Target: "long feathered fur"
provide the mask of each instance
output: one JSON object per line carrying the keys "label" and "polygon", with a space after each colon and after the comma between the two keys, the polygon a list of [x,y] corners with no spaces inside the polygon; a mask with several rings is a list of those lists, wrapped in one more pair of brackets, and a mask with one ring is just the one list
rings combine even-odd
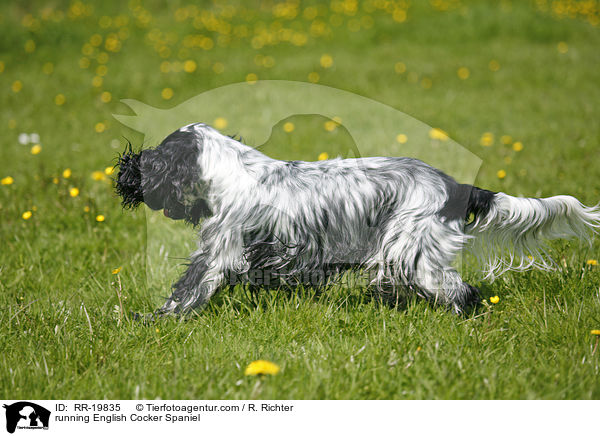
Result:
{"label": "long feathered fur", "polygon": [[[457,254],[467,245],[477,254],[489,277],[513,268],[548,267],[549,261],[543,250],[543,240],[573,236],[585,239],[600,226],[600,209],[582,206],[574,197],[563,196],[546,199],[522,199],[461,184],[433,167],[415,159],[380,157],[309,162],[276,160],[201,123],[196,123],[182,128],[167,137],[156,149],[123,154],[116,188],[126,206],[133,203],[127,193],[143,191],[143,201],[154,209],[165,208],[165,215],[175,219],[182,218],[196,224],[202,221],[198,250],[191,254],[188,270],[173,286],[173,292],[161,309],[162,313],[185,312],[203,305],[213,294],[226,285],[242,282],[262,285],[296,283],[321,286],[333,276],[349,268],[370,272],[373,287],[384,295],[397,295],[402,289],[447,305],[459,313],[478,300],[478,290],[463,281],[453,265]],[[470,215],[475,217],[467,224]]]}

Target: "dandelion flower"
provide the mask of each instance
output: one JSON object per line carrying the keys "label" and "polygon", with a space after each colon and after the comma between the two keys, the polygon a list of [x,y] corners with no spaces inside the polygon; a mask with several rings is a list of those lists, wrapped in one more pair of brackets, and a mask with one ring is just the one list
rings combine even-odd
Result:
{"label": "dandelion flower", "polygon": [[79,189],[75,187],[74,187],[69,190],[69,195],[74,198],[75,196],[76,198],[79,194]]}
{"label": "dandelion flower", "polygon": [[324,123],[324,127],[326,131],[330,132],[334,131],[337,127],[338,124],[334,121],[333,120],[329,120]]}
{"label": "dandelion flower", "polygon": [[432,128],[429,132],[429,137],[432,139],[438,139],[436,140],[446,141],[448,138],[448,134],[444,131],[438,128]]}
{"label": "dandelion flower", "polygon": [[586,263],[587,265],[596,266],[598,265],[598,261],[595,259],[590,259],[586,261]]}
{"label": "dandelion flower", "polygon": [[245,79],[248,84],[255,84],[257,81],[258,80],[258,76],[254,73],[249,73],[248,75],[247,73],[246,79]]}
{"label": "dandelion flower", "polygon": [[324,68],[330,68],[333,64],[333,59],[331,55],[327,54],[323,54],[320,59],[320,65]]}
{"label": "dandelion flower", "polygon": [[290,122],[285,122],[283,126],[283,130],[287,133],[290,133],[294,131],[295,127],[294,123]]}
{"label": "dandelion flower", "polygon": [[108,91],[104,91],[100,96],[101,101],[104,103],[108,103],[111,101],[112,97],[111,93]]}
{"label": "dandelion flower", "polygon": [[22,88],[22,82],[19,80],[15,80],[11,86],[11,88],[14,93],[19,93]]}
{"label": "dandelion flower", "polygon": [[407,138],[408,139],[406,134],[398,134],[396,138],[397,142],[401,144],[405,144],[407,142]]}
{"label": "dandelion flower", "polygon": [[95,130],[97,133],[101,133],[105,131],[106,127],[106,125],[102,122],[98,122],[95,126]]}
{"label": "dandelion flower", "polygon": [[33,146],[32,145],[30,152],[32,153],[30,154],[36,155],[40,153],[42,149],[41,145],[37,144]]}
{"label": "dandelion flower", "polygon": [[22,218],[25,220],[29,220],[32,216],[33,215],[31,211],[27,211],[22,214]]}
{"label": "dandelion flower", "polygon": [[63,178],[67,179],[71,177],[72,173],[71,169],[69,168],[68,168],[64,170],[62,174]]}
{"label": "dandelion flower", "polygon": [[110,166],[112,167],[107,167],[104,169],[104,173],[107,175],[112,175],[114,172],[114,166]]}
{"label": "dandelion flower", "polygon": [[96,221],[99,222],[104,222],[105,220],[105,216],[103,215],[97,215],[96,217]]}
{"label": "dandelion flower", "polygon": [[188,73],[192,73],[196,70],[197,66],[196,62],[193,60],[187,60],[186,62],[185,60],[183,67],[184,71]]}
{"label": "dandelion flower", "polygon": [[493,133],[489,132],[485,132],[480,139],[480,145],[488,147],[493,145],[494,141],[494,137]]}
{"label": "dandelion flower", "polygon": [[490,297],[490,302],[494,304],[497,304],[499,302],[499,298],[496,294],[496,296]]}
{"label": "dandelion flower", "polygon": [[280,372],[280,368],[277,364],[264,360],[258,360],[250,363],[246,368],[244,373],[246,376],[267,375],[275,375]]}
{"label": "dandelion flower", "polygon": [[65,96],[62,94],[57,94],[54,100],[54,101],[57,106],[60,106],[64,104],[66,100]]}
{"label": "dandelion flower", "polygon": [[111,272],[111,274],[115,275],[119,273],[122,269],[122,267],[120,267],[113,269]]}
{"label": "dandelion flower", "polygon": [[465,80],[469,78],[470,74],[470,72],[468,68],[466,67],[461,67],[457,70],[457,74],[458,76],[461,80]]}
{"label": "dandelion flower", "polygon": [[104,172],[102,171],[93,171],[91,175],[92,179],[96,181],[101,181],[106,179],[106,176]]}
{"label": "dandelion flower", "polygon": [[496,174],[499,179],[503,179],[505,178],[507,174],[505,170],[502,169],[498,171],[497,174]]}
{"label": "dandelion flower", "polygon": [[590,331],[591,334],[596,336],[600,336],[600,329],[595,329]]}
{"label": "dandelion flower", "polygon": [[163,99],[168,100],[172,98],[174,94],[172,88],[164,88],[161,92],[161,96]]}
{"label": "dandelion flower", "polygon": [[514,151],[518,152],[522,150],[523,148],[523,144],[520,142],[518,141],[514,143],[512,148],[513,148]]}
{"label": "dandelion flower", "polygon": [[86,205],[83,209],[85,213],[91,212],[90,211],[90,207]]}
{"label": "dandelion flower", "polygon": [[221,129],[223,129],[227,127],[228,123],[226,119],[222,117],[219,117],[214,120],[214,127],[220,130]]}
{"label": "dandelion flower", "polygon": [[323,152],[319,154],[318,159],[319,161],[326,160],[330,157],[329,156],[327,152]]}
{"label": "dandelion flower", "polygon": [[500,69],[500,65],[498,61],[494,60],[491,60],[488,65],[489,69],[494,72],[498,71]]}
{"label": "dandelion flower", "polygon": [[309,82],[314,83],[320,82],[319,81],[320,77],[319,73],[315,72],[312,72],[308,74],[308,78]]}
{"label": "dandelion flower", "polygon": [[557,49],[559,53],[563,54],[568,52],[568,44],[565,42],[562,41],[557,44]]}
{"label": "dandelion flower", "polygon": [[399,74],[401,74],[405,72],[406,70],[406,65],[402,62],[397,62],[394,66],[395,72]]}
{"label": "dandelion flower", "polygon": [[8,177],[5,177],[0,180],[0,184],[3,185],[10,185],[14,183],[14,179],[10,176],[6,176]]}

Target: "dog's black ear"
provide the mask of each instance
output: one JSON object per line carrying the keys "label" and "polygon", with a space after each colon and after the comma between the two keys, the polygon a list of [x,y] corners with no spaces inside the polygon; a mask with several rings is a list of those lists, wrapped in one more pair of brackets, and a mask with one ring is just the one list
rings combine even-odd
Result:
{"label": "dog's black ear", "polygon": [[141,167],[140,163],[141,157],[141,152],[137,153],[133,151],[132,144],[128,141],[125,151],[119,156],[117,165],[119,170],[115,186],[116,193],[122,198],[122,205],[126,208],[136,208],[143,200],[143,192],[141,180]]}

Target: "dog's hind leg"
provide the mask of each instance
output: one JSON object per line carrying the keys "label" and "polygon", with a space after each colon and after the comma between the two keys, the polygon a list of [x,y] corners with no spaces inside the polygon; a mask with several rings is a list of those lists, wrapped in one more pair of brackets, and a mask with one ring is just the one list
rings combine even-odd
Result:
{"label": "dog's hind leg", "polygon": [[420,296],[451,307],[456,313],[460,313],[479,301],[479,291],[474,287],[463,281],[460,275],[453,266],[456,257],[464,245],[468,237],[463,233],[460,222],[454,221],[443,221],[436,215],[405,223],[393,227],[401,229],[399,233],[390,233],[386,239],[390,242],[386,248],[386,258],[387,264],[393,265],[393,273],[396,277],[396,282],[402,282],[410,288],[415,290]]}
{"label": "dog's hind leg", "polygon": [[415,259],[414,282],[425,297],[435,300],[439,303],[449,306],[457,313],[461,313],[478,303],[480,299],[480,294],[478,289],[463,281],[460,275],[453,265],[457,255],[461,250],[468,237],[462,231],[462,223],[457,221],[441,221],[436,216],[428,223],[427,228],[423,228],[420,234],[419,249],[419,256]]}

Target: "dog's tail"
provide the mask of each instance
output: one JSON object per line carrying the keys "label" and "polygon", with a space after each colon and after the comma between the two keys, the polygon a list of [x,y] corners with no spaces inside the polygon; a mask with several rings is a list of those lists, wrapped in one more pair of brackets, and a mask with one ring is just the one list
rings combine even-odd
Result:
{"label": "dog's tail", "polygon": [[473,221],[466,226],[466,232],[473,237],[471,249],[483,267],[487,277],[494,277],[508,270],[523,270],[531,268],[552,269],[555,264],[547,253],[544,242],[546,240],[576,237],[591,243],[591,237],[600,227],[600,205],[588,207],[579,202],[576,198],[564,195],[545,198],[517,198],[501,192],[493,193],[474,187],[468,202],[468,210],[473,211]]}

